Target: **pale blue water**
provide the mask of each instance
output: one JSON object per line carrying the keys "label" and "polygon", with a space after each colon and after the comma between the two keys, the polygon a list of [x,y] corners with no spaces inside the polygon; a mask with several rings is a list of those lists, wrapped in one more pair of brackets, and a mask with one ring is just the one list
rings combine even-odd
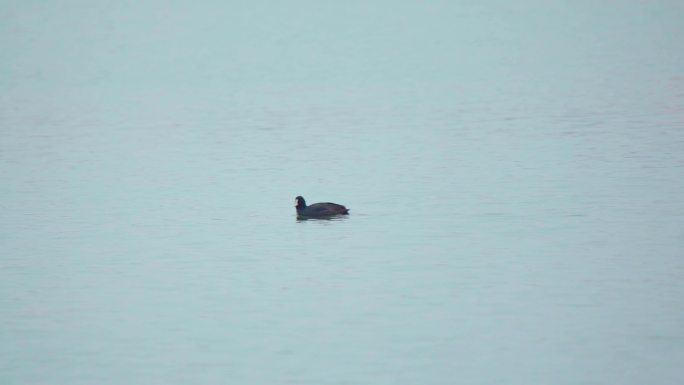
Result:
{"label": "pale blue water", "polygon": [[[342,2],[334,5],[317,2],[62,2],[4,1],[0,11],[0,384],[680,384],[684,375],[684,45],[684,8],[679,1],[627,1],[613,2]],[[352,215],[338,221],[295,221],[294,196],[346,204]]]}

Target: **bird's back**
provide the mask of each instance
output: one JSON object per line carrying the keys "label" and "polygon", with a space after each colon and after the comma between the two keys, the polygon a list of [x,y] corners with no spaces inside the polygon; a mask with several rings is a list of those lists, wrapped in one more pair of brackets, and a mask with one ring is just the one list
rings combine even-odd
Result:
{"label": "bird's back", "polygon": [[305,210],[307,214],[322,215],[347,214],[349,210],[345,206],[333,203],[327,202],[320,202],[322,203],[317,203],[307,206]]}

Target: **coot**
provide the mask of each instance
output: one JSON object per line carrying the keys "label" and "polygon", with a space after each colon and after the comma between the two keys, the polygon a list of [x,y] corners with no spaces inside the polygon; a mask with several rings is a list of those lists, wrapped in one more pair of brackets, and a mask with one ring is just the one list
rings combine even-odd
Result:
{"label": "coot", "polygon": [[295,199],[295,205],[298,217],[305,217],[314,218],[329,217],[337,215],[343,215],[348,214],[348,210],[345,206],[329,202],[317,203],[307,206],[303,197],[297,196]]}

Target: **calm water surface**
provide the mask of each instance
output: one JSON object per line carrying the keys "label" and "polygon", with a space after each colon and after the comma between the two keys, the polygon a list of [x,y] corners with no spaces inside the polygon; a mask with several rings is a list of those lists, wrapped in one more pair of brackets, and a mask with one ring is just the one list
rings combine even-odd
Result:
{"label": "calm water surface", "polygon": [[[625,1],[602,4],[584,1],[553,5],[542,2],[339,3],[178,3],[4,2],[0,7],[0,316],[0,384],[680,384],[684,375],[684,29],[684,7],[676,1]],[[299,194],[309,202],[334,201],[351,208],[350,217],[297,222],[292,200]]]}

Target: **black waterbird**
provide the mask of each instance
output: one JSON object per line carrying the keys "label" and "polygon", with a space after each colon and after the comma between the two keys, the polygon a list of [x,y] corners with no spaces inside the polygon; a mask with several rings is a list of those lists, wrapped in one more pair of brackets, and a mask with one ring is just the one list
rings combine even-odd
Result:
{"label": "black waterbird", "polygon": [[327,202],[317,203],[307,206],[305,199],[301,196],[297,196],[295,199],[295,205],[298,217],[311,218],[321,218],[330,217],[338,215],[347,215],[350,211],[344,206],[339,204]]}

